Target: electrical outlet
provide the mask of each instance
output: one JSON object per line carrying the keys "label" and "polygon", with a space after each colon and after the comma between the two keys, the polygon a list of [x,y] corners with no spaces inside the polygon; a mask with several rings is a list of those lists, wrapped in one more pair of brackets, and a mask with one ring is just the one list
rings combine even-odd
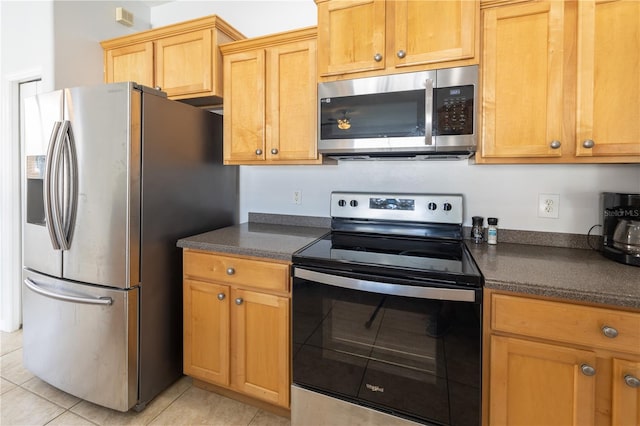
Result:
{"label": "electrical outlet", "polygon": [[300,190],[294,190],[293,193],[292,203],[298,205],[302,203],[302,191]]}
{"label": "electrical outlet", "polygon": [[559,218],[559,194],[539,194],[538,201],[538,217],[547,218]]}

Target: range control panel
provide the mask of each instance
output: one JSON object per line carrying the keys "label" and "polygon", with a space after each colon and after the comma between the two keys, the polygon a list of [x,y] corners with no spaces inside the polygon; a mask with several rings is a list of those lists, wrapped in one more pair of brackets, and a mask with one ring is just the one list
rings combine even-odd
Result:
{"label": "range control panel", "polygon": [[336,192],[332,192],[330,211],[332,218],[381,220],[457,224],[463,224],[463,194],[391,193]]}

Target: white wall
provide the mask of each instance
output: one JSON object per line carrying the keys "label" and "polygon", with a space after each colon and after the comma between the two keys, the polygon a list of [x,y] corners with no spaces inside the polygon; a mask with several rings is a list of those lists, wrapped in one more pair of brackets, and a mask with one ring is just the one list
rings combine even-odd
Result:
{"label": "white wall", "polygon": [[[521,165],[517,166],[469,165],[467,161],[427,162],[398,161],[394,162],[362,162],[342,163],[336,166],[242,166],[240,175],[241,221],[247,221],[248,212],[258,212],[328,216],[328,197],[331,190],[452,192],[464,194],[466,202],[465,223],[470,225],[472,215],[499,217],[500,228],[586,234],[590,227],[599,222],[599,193],[603,191],[640,192],[640,165]],[[151,23],[155,27],[216,13],[248,37],[258,36],[317,24],[316,4],[311,0],[269,1],[216,0],[207,2],[178,0],[151,9]],[[546,219],[537,217],[538,193],[560,194],[559,219]],[[292,203],[293,190],[302,190],[302,203],[298,205]]]}
{"label": "white wall", "polygon": [[[640,192],[640,165],[469,165],[467,161],[369,161],[365,162],[343,162],[336,166],[243,166],[241,170],[241,193],[242,215],[252,212],[281,213],[329,217],[329,195],[332,190],[409,192],[462,193],[465,197],[465,224],[471,225],[471,216],[498,217],[500,228],[553,232],[586,234],[592,225],[599,223],[599,195],[601,191]],[[559,219],[537,217],[538,193],[560,194]],[[302,190],[302,201],[300,205],[293,204],[293,190]]]}
{"label": "white wall", "polygon": [[315,26],[317,22],[316,6],[313,0],[212,0],[208,1],[177,0],[151,8],[151,22],[153,27],[163,26],[182,21],[214,14],[218,15],[248,38],[310,26]]}

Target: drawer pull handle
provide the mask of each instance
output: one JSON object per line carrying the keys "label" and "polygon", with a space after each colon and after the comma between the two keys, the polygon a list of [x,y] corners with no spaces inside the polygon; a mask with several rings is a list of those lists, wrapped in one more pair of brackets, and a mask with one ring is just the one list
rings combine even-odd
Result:
{"label": "drawer pull handle", "polygon": [[582,364],[580,368],[581,368],[582,373],[586,376],[594,376],[596,373],[596,369],[591,366],[587,364]]}
{"label": "drawer pull handle", "polygon": [[219,293],[217,296],[218,300],[222,301],[223,300],[224,300],[226,296],[225,295],[224,293]]}
{"label": "drawer pull handle", "polygon": [[639,388],[640,386],[640,379],[629,374],[628,374],[624,376],[624,380],[626,384],[630,387],[635,388]]}
{"label": "drawer pull handle", "polygon": [[235,273],[235,269],[232,267],[228,267],[226,271],[227,275],[234,275]]}
{"label": "drawer pull handle", "polygon": [[602,329],[603,334],[607,337],[610,338],[614,338],[618,336],[618,332],[615,328],[607,326],[603,326]]}
{"label": "drawer pull handle", "polygon": [[236,305],[241,305],[243,302],[243,298],[236,298],[235,301]]}

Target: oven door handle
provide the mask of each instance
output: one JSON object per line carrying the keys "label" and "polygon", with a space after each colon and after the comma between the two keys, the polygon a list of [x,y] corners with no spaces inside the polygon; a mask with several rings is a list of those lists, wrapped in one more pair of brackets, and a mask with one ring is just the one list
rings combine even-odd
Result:
{"label": "oven door handle", "polygon": [[476,291],[468,289],[459,289],[415,286],[387,283],[346,277],[294,267],[294,277],[310,281],[328,285],[350,289],[377,293],[398,296],[402,296],[449,301],[476,302]]}

